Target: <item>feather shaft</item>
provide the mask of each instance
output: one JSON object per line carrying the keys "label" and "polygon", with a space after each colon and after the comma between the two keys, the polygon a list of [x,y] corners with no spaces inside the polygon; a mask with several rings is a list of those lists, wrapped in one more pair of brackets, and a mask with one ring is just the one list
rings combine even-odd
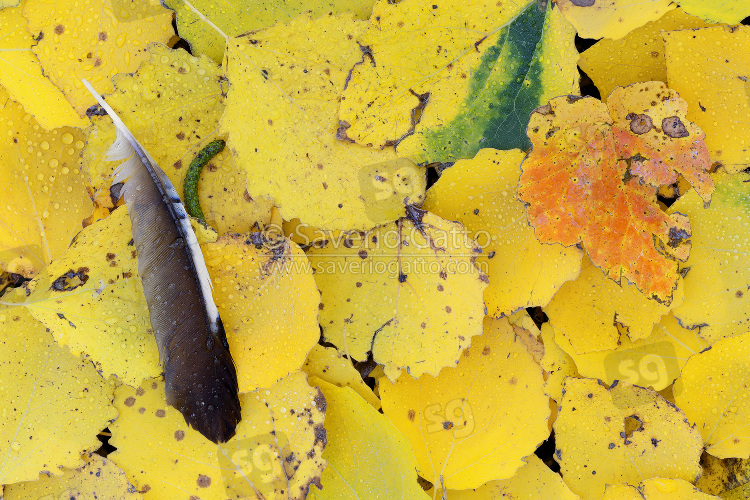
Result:
{"label": "feather shaft", "polygon": [[108,151],[108,159],[127,159],[116,171],[115,181],[125,181],[122,191],[130,216],[140,275],[164,371],[166,400],[183,414],[187,423],[213,442],[224,442],[231,438],[241,417],[236,372],[219,314],[213,299],[211,281],[199,246],[186,211],[173,185],[112,109],[85,79],[84,84],[110,116],[117,130],[117,138]]}

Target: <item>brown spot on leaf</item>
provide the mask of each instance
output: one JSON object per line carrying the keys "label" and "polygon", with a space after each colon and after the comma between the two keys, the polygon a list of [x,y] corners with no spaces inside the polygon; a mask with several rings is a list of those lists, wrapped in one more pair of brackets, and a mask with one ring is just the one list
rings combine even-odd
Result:
{"label": "brown spot on leaf", "polygon": [[453,422],[449,421],[444,421],[442,424],[444,430],[448,430],[452,429],[454,425]]}
{"label": "brown spot on leaf", "polygon": [[180,140],[184,140],[185,136],[184,132],[180,132],[176,134],[176,138]]}
{"label": "brown spot on leaf", "polygon": [[136,400],[133,396],[126,398],[124,402],[125,406],[130,407],[132,407],[134,404]]}
{"label": "brown spot on leaf", "polygon": [[138,410],[139,414],[144,414],[146,410],[145,407],[140,407]]}
{"label": "brown spot on leaf", "polygon": [[54,32],[58,35],[62,34],[64,31],[64,27],[62,24],[58,24],[54,29]]}
{"label": "brown spot on leaf", "polygon": [[155,413],[156,417],[160,418],[164,418],[166,415],[166,414],[165,410],[161,409],[157,409]]}
{"label": "brown spot on leaf", "polygon": [[174,437],[176,441],[180,441],[184,439],[185,435],[185,432],[182,430],[178,430],[174,432]]}
{"label": "brown spot on leaf", "polygon": [[438,284],[437,286],[437,290],[440,292],[444,291],[444,288],[442,284]]}
{"label": "brown spot on leaf", "polygon": [[199,474],[197,481],[197,485],[201,488],[206,488],[210,486],[211,484],[211,478],[208,476],[201,474]]}
{"label": "brown spot on leaf", "polygon": [[690,135],[682,121],[676,116],[671,117],[663,118],[662,124],[662,128],[665,134],[673,138],[679,138],[686,137]]}
{"label": "brown spot on leaf", "polygon": [[491,351],[491,348],[489,346],[485,346],[482,352],[482,355],[489,355]]}
{"label": "brown spot on leaf", "polygon": [[182,168],[182,161],[183,160],[179,159],[173,165],[174,168],[178,170]]}
{"label": "brown spot on leaf", "polygon": [[326,429],[320,424],[315,426],[314,430],[315,436],[315,443],[321,442],[324,448],[327,444],[327,434]]}
{"label": "brown spot on leaf", "polygon": [[99,41],[107,41],[108,37],[108,34],[105,32],[99,32],[98,37]]}
{"label": "brown spot on leaf", "polygon": [[552,113],[552,109],[550,105],[549,104],[541,106],[539,107],[534,111],[542,115],[548,115]]}
{"label": "brown spot on leaf", "polygon": [[738,298],[742,298],[743,296],[743,292],[741,290],[737,290],[735,294],[736,297]]}
{"label": "brown spot on leaf", "polygon": [[509,384],[512,385],[516,385],[517,383],[517,378],[514,376],[509,380]]}
{"label": "brown spot on leaf", "polygon": [[408,419],[413,422],[415,418],[415,410],[411,409],[409,411],[408,409],[407,415]]}
{"label": "brown spot on leaf", "polygon": [[447,313],[451,313],[452,310],[450,306],[446,306],[445,309],[445,310]]}
{"label": "brown spot on leaf", "polygon": [[358,252],[358,256],[362,259],[364,260],[365,259],[368,257],[368,252],[365,250],[363,249]]}
{"label": "brown spot on leaf", "polygon": [[314,400],[316,406],[319,411],[324,412],[325,412],[327,408],[327,404],[325,398],[323,394],[319,389],[318,392],[315,397]]}
{"label": "brown spot on leaf", "polygon": [[630,127],[631,131],[635,134],[640,135],[644,134],[648,132],[653,128],[653,124],[652,120],[649,116],[644,114],[639,114],[631,113],[626,116],[626,119],[630,120]]}

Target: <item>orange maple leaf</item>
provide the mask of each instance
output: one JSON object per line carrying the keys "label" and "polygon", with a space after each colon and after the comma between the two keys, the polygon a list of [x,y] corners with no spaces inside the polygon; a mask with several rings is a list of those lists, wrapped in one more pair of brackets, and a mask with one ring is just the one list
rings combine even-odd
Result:
{"label": "orange maple leaf", "polygon": [[[556,98],[533,112],[527,131],[534,147],[523,163],[518,197],[528,205],[529,220],[539,241],[569,245],[582,243],[593,262],[619,283],[623,276],[654,299],[669,304],[678,276],[676,259],[685,260],[689,254],[691,231],[687,218],[680,214],[667,215],[657,204],[656,195],[659,184],[674,182],[680,172],[708,202],[714,187],[706,170],[710,165],[701,130],[684,118],[684,109],[657,122],[656,118],[667,112],[664,108],[682,99],[656,82],[649,82],[652,86],[644,91],[641,83],[624,89],[625,98],[638,91],[652,110],[645,110],[630,103],[617,100],[613,119],[606,105],[595,99],[566,96]],[[687,132],[669,136],[662,128],[662,121],[674,125],[677,120]],[[638,134],[631,130],[634,122],[636,130],[647,117],[651,121],[649,129]],[[648,93],[662,92],[658,100]]]}

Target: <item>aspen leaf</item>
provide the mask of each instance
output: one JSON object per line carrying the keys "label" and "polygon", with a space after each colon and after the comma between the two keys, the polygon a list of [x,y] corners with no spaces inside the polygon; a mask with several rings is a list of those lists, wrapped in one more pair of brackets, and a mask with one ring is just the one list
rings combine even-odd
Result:
{"label": "aspen leaf", "polygon": [[672,314],[663,317],[660,322],[654,325],[651,335],[633,342],[625,335],[620,335],[619,342],[616,348],[579,354],[564,335],[560,335],[551,324],[548,328],[553,332],[554,342],[573,359],[578,372],[584,377],[600,379],[609,385],[617,380],[660,391],[671,385],[679,376],[689,357],[702,351],[708,344],[694,331],[688,330],[680,326]]}
{"label": "aspen leaf", "polygon": [[0,86],[0,156],[0,185],[5,186],[0,214],[0,270],[31,278],[52,261],[62,255],[74,236],[82,227],[82,221],[92,212],[92,205],[84,185],[79,154],[84,146],[83,135],[80,130],[68,127],[45,131],[21,105],[11,100],[7,91]]}
{"label": "aspen leaf", "polygon": [[43,475],[36,481],[19,483],[6,486],[3,496],[4,500],[23,500],[33,498],[43,500],[85,498],[106,498],[114,500],[135,500],[143,498],[128,481],[124,472],[109,460],[94,453],[90,452],[83,455],[83,465],[74,469],[65,469],[60,477],[47,477]]}
{"label": "aspen leaf", "polygon": [[[685,13],[680,7],[667,12],[662,17],[632,31],[619,40],[603,39],[581,53],[578,65],[592,79],[604,102],[617,86],[626,86],[634,83],[648,81],[667,81],[667,69],[662,31],[683,30],[693,28],[700,28],[708,26],[703,20]],[[682,97],[688,100],[688,93],[679,88]],[[691,113],[693,106],[698,106],[690,103],[688,116],[694,121]],[[707,143],[712,141],[708,138]]]}
{"label": "aspen leaf", "polygon": [[462,3],[446,1],[392,3],[380,0],[374,6],[370,27],[358,37],[358,43],[368,48],[366,60],[352,68],[351,77],[344,91],[339,115],[342,136],[361,144],[379,148],[395,146],[399,153],[421,161],[442,162],[473,157],[481,147],[501,149],[528,148],[529,144],[523,133],[530,112],[553,96],[579,92],[573,30],[555,8],[540,12],[535,2],[498,2],[490,0]]}
{"label": "aspen leaf", "polygon": [[[0,380],[4,381],[0,390],[0,407],[2,411],[0,422],[0,455],[4,457],[0,469],[0,484],[9,484],[21,481],[36,481],[43,472],[57,476],[63,474],[62,467],[75,468],[82,464],[80,453],[97,449],[101,445],[95,435],[117,417],[117,412],[111,404],[113,384],[101,378],[89,361],[77,358],[54,342],[48,331],[22,307],[1,307],[0,312]],[[14,300],[24,293],[12,293]]]}
{"label": "aspen leaf", "polygon": [[746,431],[750,423],[750,411],[744,401],[750,394],[750,348],[748,344],[748,333],[738,336],[721,339],[703,352],[689,359],[674,387],[675,402],[681,408],[703,437],[707,453],[719,458],[750,458],[750,439]]}
{"label": "aspen leaf", "polygon": [[[3,34],[0,44],[0,84],[8,90],[11,98],[23,106],[36,120],[43,129],[50,130],[67,126],[84,128],[89,125],[88,119],[79,117],[78,114],[66,100],[63,94],[43,73],[38,59],[31,49],[36,43],[27,29],[27,21],[22,14],[22,7],[7,8],[0,9],[0,30]],[[0,1],[1,8],[4,2]]]}
{"label": "aspen leaf", "polygon": [[[612,118],[606,106],[593,98],[559,97],[532,113],[528,131],[534,147],[523,164],[518,197],[528,204],[529,219],[540,242],[560,242],[567,247],[581,242],[593,262],[618,283],[624,278],[633,283],[646,295],[669,305],[677,282],[677,259],[685,260],[689,252],[690,225],[686,217],[677,213],[667,216],[656,203],[656,189],[663,182],[676,180],[676,172],[684,173],[706,200],[713,189],[710,178],[703,171],[710,166],[700,130],[683,119],[684,102],[657,81],[628,86],[609,101]],[[663,130],[664,136],[653,135],[656,130]],[[680,161],[686,158],[691,161],[686,166]]]}
{"label": "aspen leaf", "polygon": [[699,460],[703,443],[699,433],[688,423],[684,413],[655,392],[622,382],[608,388],[599,381],[591,379],[567,378],[559,414],[554,426],[557,446],[555,456],[567,485],[584,500],[601,498],[607,484],[627,483],[634,485],[642,480],[657,477],[665,477],[693,482],[700,476]]}
{"label": "aspen leaf", "polygon": [[[203,0],[191,0],[191,4],[225,34],[235,36],[251,31],[268,27],[278,22],[286,22],[309,10],[315,18],[332,13],[336,15],[345,12],[353,12],[356,19],[366,20],[370,16],[373,0],[329,0],[321,1],[299,0],[283,0],[279,1],[265,0],[255,1],[250,5],[240,0],[230,0],[219,3]],[[205,54],[218,63],[222,63],[226,41],[215,29],[209,26],[192,10],[186,6],[184,0],[165,0],[165,7],[175,10],[177,19],[177,29],[181,37],[189,42],[192,54],[199,55]]]}
{"label": "aspen leaf", "polygon": [[[634,286],[624,281],[619,285],[607,277],[585,257],[580,276],[575,280],[565,283],[545,309],[551,324],[555,328],[556,334],[565,338],[570,350],[569,354],[576,353],[583,354],[617,348],[626,338],[631,342],[648,338],[652,333],[654,325],[659,322],[662,316],[668,313],[671,307],[647,298]],[[673,305],[681,305],[683,293],[682,278],[678,277],[676,289],[674,293]],[[578,304],[578,307],[570,307],[570,304]]]}
{"label": "aspen leaf", "polygon": [[327,400],[326,425],[328,443],[322,457],[328,461],[328,466],[323,472],[319,486],[323,489],[311,488],[310,498],[318,500],[329,499],[333,500],[399,498],[419,500],[428,500],[427,496],[417,482],[415,458],[407,440],[386,417],[379,413],[348,387],[337,387],[314,377],[311,382],[320,388]]}
{"label": "aspen leaf", "polygon": [[483,148],[473,160],[460,160],[444,172],[427,193],[424,208],[443,218],[460,222],[465,226],[469,235],[482,246],[483,253],[476,260],[487,273],[490,284],[483,294],[489,314],[496,317],[509,314],[521,308],[547,305],[562,283],[578,277],[583,251],[574,247],[566,248],[559,244],[542,244],[535,237],[533,228],[528,225],[525,206],[517,198],[517,188],[520,164],[525,155],[521,150],[501,151]]}
{"label": "aspen leaf", "polygon": [[225,328],[230,351],[236,365],[240,393],[252,391],[260,387],[269,387],[282,378],[300,370],[309,351],[317,342],[320,335],[317,318],[320,297],[307,258],[297,245],[286,239],[264,240],[260,232],[243,235],[227,235],[203,246],[205,260],[213,282],[214,294]]}
{"label": "aspen leaf", "polygon": [[651,478],[641,482],[637,487],[626,484],[611,485],[607,485],[601,500],[703,500],[718,499],[719,497],[705,494],[688,482],[682,479]]}
{"label": "aspen leaf", "polygon": [[581,38],[602,38],[619,39],[626,35],[633,30],[651,21],[657,20],[667,12],[677,6],[669,0],[604,0],[600,1],[588,0],[560,0],[555,3],[566,18],[576,29]]}
{"label": "aspen leaf", "polygon": [[532,454],[523,460],[527,463],[518,470],[514,476],[508,479],[496,481],[491,481],[475,489],[463,490],[448,490],[446,497],[450,500],[494,500],[502,498],[515,499],[540,499],[579,500],[578,496],[571,492],[559,475],[551,471],[536,455]]}
{"label": "aspen leaf", "polygon": [[680,5],[686,12],[712,22],[731,24],[738,24],[745,18],[750,15],[750,6],[742,0],[727,0],[717,3],[710,0],[681,0]]}
{"label": "aspen leaf", "polygon": [[315,377],[338,387],[347,387],[351,389],[377,410],[381,408],[380,400],[364,382],[359,372],[355,369],[350,360],[345,357],[334,348],[325,347],[316,344],[309,353],[302,370],[307,373],[309,377]]}
{"label": "aspen leaf", "polygon": [[116,74],[133,72],[148,55],[145,46],[151,41],[166,43],[174,33],[171,24],[172,12],[162,7],[157,0],[134,0],[130,2],[115,2],[111,0],[99,0],[82,5],[76,0],[28,0],[24,2],[23,14],[29,20],[28,29],[39,42],[31,49],[38,57],[45,75],[61,90],[80,116],[84,116],[86,109],[95,104],[95,100],[79,81],[85,77],[101,95],[111,93],[113,88],[110,78]]}
{"label": "aspen leaf", "polygon": [[405,203],[422,203],[425,186],[425,170],[406,159],[398,159],[393,151],[378,151],[338,141],[336,111],[351,67],[362,60],[363,54],[356,40],[367,24],[352,19],[351,15],[329,16],[313,21],[309,14],[296,18],[287,25],[278,24],[273,27],[229,40],[226,55],[227,77],[231,83],[225,112],[220,123],[220,132],[228,134],[228,145],[240,167],[248,173],[247,190],[252,199],[264,197],[273,200],[285,220],[296,218],[307,224],[324,229],[369,229],[378,224],[390,222],[403,215]]}
{"label": "aspen leaf", "polygon": [[689,192],[675,203],[669,210],[682,213],[690,217],[694,230],[691,255],[681,267],[685,277],[685,299],[682,305],[674,309],[675,316],[685,328],[696,329],[710,344],[723,337],[743,334],[747,332],[750,319],[750,294],[748,290],[750,283],[750,257],[750,187],[748,174],[714,174],[717,188],[710,207],[705,209],[702,201],[693,191]]}
{"label": "aspen leaf", "polygon": [[750,90],[750,26],[717,26],[694,30],[675,31],[663,33],[669,86],[677,91],[688,103],[688,118],[702,128],[707,134],[706,142],[713,160],[719,162],[731,173],[737,173],[750,166],[750,146],[747,141],[750,127],[746,120],[737,118],[750,113],[750,104],[747,97]]}
{"label": "aspen leaf", "polygon": [[[115,87],[113,95],[107,96],[107,101],[119,115],[125,124],[168,176],[181,196],[184,191],[184,181],[189,165],[197,153],[207,144],[217,138],[216,127],[225,107],[222,91],[222,77],[220,69],[208,57],[196,58],[181,50],[173,50],[161,44],[150,44],[147,53],[149,57],[133,75],[119,75],[114,78]],[[198,188],[198,197],[207,222],[221,234],[262,229],[271,220],[271,205],[267,200],[250,198],[246,193],[244,170],[239,168],[230,152],[225,150],[212,159],[203,169]],[[122,161],[106,161],[108,149],[116,137],[115,128],[109,116],[91,118],[96,127],[88,133],[88,145],[84,152],[85,165],[95,197],[104,204],[110,203],[110,186],[114,170]]]}
{"label": "aspen leaf", "polygon": [[538,445],[548,437],[547,420],[550,414],[547,397],[543,392],[542,371],[521,342],[517,340],[507,319],[496,320],[486,317],[484,334],[473,339],[472,345],[461,357],[456,367],[443,369],[438,376],[424,375],[416,380],[404,374],[393,383],[381,379],[380,390],[384,413],[409,440],[415,453],[420,475],[432,483],[448,489],[477,488],[488,481],[510,478],[524,463],[522,458],[532,454]]}
{"label": "aspen leaf", "polygon": [[50,329],[56,341],[70,349],[75,355],[88,354],[105,376],[114,374],[124,382],[137,385],[145,378],[158,376],[161,372],[157,347],[153,336],[142,286],[139,278],[135,247],[132,243],[131,223],[125,206],[114,211],[109,217],[90,226],[79,233],[67,252],[45,269],[29,286],[31,294],[23,303],[34,316]]}
{"label": "aspen leaf", "polygon": [[332,245],[310,248],[307,253],[321,294],[320,322],[325,339],[354,360],[366,360],[370,351],[374,360],[383,365],[388,379],[395,380],[403,368],[415,379],[425,373],[437,375],[444,366],[455,366],[461,353],[471,342],[473,336],[481,334],[484,309],[482,298],[487,279],[474,263],[480,249],[467,235],[460,224],[446,221],[432,214],[410,206],[408,216],[388,225],[378,227],[339,247]]}
{"label": "aspen leaf", "polygon": [[326,463],[320,456],[326,444],[326,432],[323,427],[326,403],[320,391],[307,385],[306,375],[299,372],[268,388],[240,395],[243,419],[238,425],[235,436],[227,443],[216,445],[188,426],[179,411],[167,405],[164,395],[164,385],[161,379],[146,380],[138,389],[123,385],[115,391],[115,404],[121,415],[111,427],[112,433],[111,444],[118,449],[108,457],[124,470],[130,480],[146,498],[188,499],[192,496],[208,500],[232,498],[304,499],[312,482],[317,482]]}

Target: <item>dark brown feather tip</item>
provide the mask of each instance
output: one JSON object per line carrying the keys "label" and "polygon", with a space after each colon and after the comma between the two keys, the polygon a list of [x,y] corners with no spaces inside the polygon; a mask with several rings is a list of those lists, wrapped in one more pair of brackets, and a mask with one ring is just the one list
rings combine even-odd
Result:
{"label": "dark brown feather tip", "polygon": [[215,444],[226,442],[234,436],[236,427],[241,419],[241,413],[235,369],[226,344],[224,330],[219,319],[219,340],[202,352],[195,352],[189,349],[180,349],[180,346],[170,352],[169,358],[165,360],[164,367],[166,384],[165,389],[168,404],[178,409],[183,415],[187,424],[194,428]]}

